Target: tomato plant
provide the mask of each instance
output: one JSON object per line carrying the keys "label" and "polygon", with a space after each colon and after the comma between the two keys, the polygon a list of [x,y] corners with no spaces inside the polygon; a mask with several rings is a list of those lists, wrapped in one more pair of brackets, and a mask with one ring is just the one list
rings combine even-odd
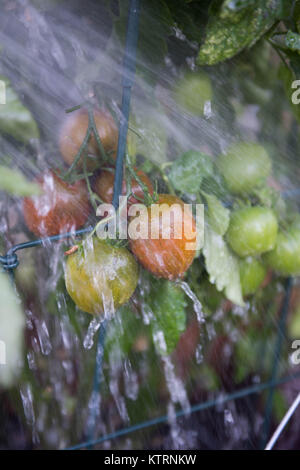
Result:
{"label": "tomato plant", "polygon": [[265,182],[271,171],[271,161],[265,149],[260,145],[253,142],[240,142],[232,145],[228,148],[226,154],[219,157],[219,168],[226,182],[228,189],[233,193],[241,194],[248,193]]}
{"label": "tomato plant", "polygon": [[202,72],[193,73],[188,71],[176,84],[174,90],[174,98],[178,105],[182,107],[186,111],[196,115],[200,116],[204,114],[204,107],[206,102],[211,101],[212,97],[212,89],[211,82],[209,76]]}
{"label": "tomato plant", "polygon": [[[146,212],[139,215],[136,220],[140,228],[145,229],[148,236],[130,240],[130,244],[132,251],[143,266],[158,277],[162,277],[170,280],[182,277],[194,259],[195,253],[195,249],[187,249],[187,244],[196,242],[195,228],[196,230],[196,224],[192,214],[186,210],[186,218],[183,217],[184,202],[176,196],[167,194],[159,194],[156,207],[160,206],[160,211],[153,211],[153,205],[149,206]],[[159,228],[156,239],[152,230],[155,226]],[[193,235],[185,233],[191,230],[193,231]],[[164,233],[168,235],[169,239],[164,237]],[[172,210],[172,205],[175,211]],[[178,219],[175,213],[179,216]]]}
{"label": "tomato plant", "polygon": [[242,292],[244,296],[250,295],[255,293],[262,283],[266,276],[267,272],[266,268],[260,261],[256,259],[251,257],[247,257],[247,258],[240,260],[239,269],[240,273],[240,277]]}
{"label": "tomato plant", "polygon": [[278,226],[277,220],[272,210],[265,207],[255,206],[257,207],[247,207],[234,211],[231,216],[229,227],[227,233],[227,239],[230,246],[235,253],[242,257],[253,255],[257,255],[272,250],[275,246],[277,236]]}
{"label": "tomato plant", "polygon": [[[59,138],[59,148],[65,162],[69,165],[71,165],[83,142],[87,132],[89,119],[88,115],[88,111],[84,109],[80,109],[69,114],[66,118],[61,128]],[[104,149],[111,157],[115,158],[117,149],[118,137],[118,129],[113,118],[109,112],[105,110],[97,110],[94,111],[94,118],[96,127]],[[85,151],[88,155],[87,162],[87,168],[92,169],[96,167],[99,159],[100,152],[93,132],[89,140],[87,148]]]}
{"label": "tomato plant", "polygon": [[44,237],[54,235],[61,232],[67,232],[81,227],[87,220],[90,210],[89,198],[85,183],[81,179],[72,184],[65,183],[54,171],[49,170],[36,179],[37,183],[41,186],[43,193],[37,196],[23,198],[23,212],[26,224],[35,235]]}
{"label": "tomato plant", "polygon": [[[95,180],[94,185],[94,190],[100,197],[105,203],[111,203],[113,198],[114,182],[114,172],[109,169],[103,169],[100,174]],[[131,178],[130,192],[133,194],[128,198],[128,205],[129,205],[141,202],[140,199],[144,200],[144,194],[143,190],[138,182],[135,178]],[[143,171],[135,169],[136,173],[138,177],[147,188],[151,196],[153,193],[153,187],[151,182],[147,175]],[[127,191],[125,178],[122,185],[122,196],[126,195]],[[135,197],[137,195],[138,199]]]}
{"label": "tomato plant", "polygon": [[287,230],[279,232],[275,248],[264,256],[266,263],[273,269],[281,274],[285,276],[296,275],[300,275],[300,229],[292,227]]}
{"label": "tomato plant", "polygon": [[81,247],[74,253],[68,256],[65,267],[65,279],[67,291],[78,307],[84,311],[94,315],[99,315],[105,312],[115,310],[130,299],[137,285],[138,279],[138,266],[133,256],[126,248],[113,246],[106,241],[95,238],[91,247]]}

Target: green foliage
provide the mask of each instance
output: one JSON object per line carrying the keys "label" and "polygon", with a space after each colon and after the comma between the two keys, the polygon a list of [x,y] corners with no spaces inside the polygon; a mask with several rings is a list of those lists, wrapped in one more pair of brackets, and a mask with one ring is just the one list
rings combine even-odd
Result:
{"label": "green foliage", "polygon": [[247,2],[247,8],[244,8],[240,2],[233,2],[241,6],[231,9],[232,2],[226,2],[221,9],[217,10],[215,14],[211,13],[206,30],[206,38],[200,49],[198,57],[198,63],[202,65],[212,65],[230,58],[234,56],[246,47],[251,47],[275,22],[281,12],[281,2],[278,0],[257,0],[254,2]]}
{"label": "green foliage", "polygon": [[172,282],[165,280],[152,278],[151,287],[148,297],[148,303],[154,316],[151,320],[151,327],[155,346],[159,353],[163,355],[171,353],[176,346],[182,332],[185,331],[186,319],[185,309],[187,305],[187,301],[184,292]]}
{"label": "green foliage", "polygon": [[23,143],[28,143],[31,139],[39,137],[39,133],[38,128],[29,110],[22,104],[7,78],[0,75],[0,80],[4,81],[6,88],[6,104],[0,104],[0,131],[10,136]]}
{"label": "green foliage", "polygon": [[200,190],[200,186],[203,178],[210,176],[213,172],[212,158],[206,154],[192,150],[185,153],[179,158],[173,162],[169,174],[169,178],[175,189],[184,193],[196,193]]}
{"label": "green foliage", "polygon": [[13,170],[5,166],[0,165],[0,189],[7,192],[12,195],[19,196],[29,196],[38,195],[41,193],[41,189],[37,184],[29,182],[22,173],[17,170]]}
{"label": "green foliage", "polygon": [[206,267],[210,278],[210,282],[216,285],[216,288],[220,291],[224,290],[226,297],[234,303],[243,307],[244,304],[242,296],[239,272],[239,266],[237,258],[230,250],[221,235],[217,234],[215,231],[208,227],[206,227],[205,234],[205,240],[203,252],[205,257]]}
{"label": "green foliage", "polygon": [[293,51],[299,51],[300,49],[300,35],[297,33],[293,32],[290,30],[289,30],[286,35],[285,38],[285,43],[288,48]]}
{"label": "green foliage", "polygon": [[0,348],[3,353],[3,344],[5,349],[5,364],[0,365],[0,385],[3,387],[10,387],[16,380],[20,371],[20,367],[23,361],[23,332],[25,324],[25,318],[20,304],[20,300],[17,298],[13,287],[7,274],[0,272],[0,290],[1,294],[0,307]]}
{"label": "green foliage", "polygon": [[218,234],[222,236],[225,234],[228,228],[230,219],[230,210],[224,207],[223,205],[216,196],[208,194],[202,191],[207,203],[208,209],[208,222],[211,228]]}

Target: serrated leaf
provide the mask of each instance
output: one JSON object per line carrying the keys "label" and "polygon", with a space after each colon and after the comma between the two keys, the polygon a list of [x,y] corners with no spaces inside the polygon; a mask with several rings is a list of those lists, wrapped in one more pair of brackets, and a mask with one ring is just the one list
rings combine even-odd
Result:
{"label": "serrated leaf", "polygon": [[202,192],[207,202],[208,208],[208,221],[210,226],[215,232],[221,236],[225,234],[228,228],[230,219],[230,210],[225,207],[219,200],[216,196],[212,195]]}
{"label": "serrated leaf", "polygon": [[6,273],[0,272],[0,386],[7,387],[12,386],[19,374],[23,359],[23,332],[25,324],[25,317],[8,276]]}
{"label": "serrated leaf", "polygon": [[175,189],[185,193],[196,193],[199,191],[202,180],[206,177],[208,177],[213,174],[213,166],[211,157],[201,152],[192,150],[183,154],[180,158],[173,162],[168,176]]}
{"label": "serrated leaf", "polygon": [[37,195],[41,194],[41,190],[40,186],[27,180],[22,173],[16,170],[11,169],[7,167],[0,165],[0,189],[7,192],[12,195],[19,196],[30,196]]}
{"label": "serrated leaf", "polygon": [[250,47],[273,25],[281,11],[281,4],[280,0],[256,0],[249,8],[243,9],[241,16],[241,11],[232,10],[232,14],[229,14],[228,9],[224,19],[224,11],[222,10],[215,15],[211,15],[206,30],[206,37],[203,45],[201,46],[198,57],[198,63],[201,65],[212,65],[230,58],[234,56],[245,48]]}
{"label": "serrated leaf", "polygon": [[11,136],[17,140],[24,143],[28,143],[31,139],[40,137],[37,125],[30,112],[21,102],[12,87],[8,79],[0,75],[0,81],[5,83],[5,91],[4,95],[5,99],[5,104],[0,104],[0,131]]}
{"label": "serrated leaf", "polygon": [[224,291],[226,297],[234,303],[240,306],[244,306],[242,295],[239,272],[238,260],[228,247],[222,236],[218,234],[210,228],[206,226],[205,235],[205,239],[203,251],[205,259],[206,268],[210,278],[211,283],[216,285],[216,288],[220,291]]}
{"label": "serrated leaf", "polygon": [[151,320],[151,324],[155,346],[159,353],[163,355],[170,354],[175,348],[180,337],[181,333],[185,331],[186,323],[186,316],[185,309],[187,305],[187,301],[184,293],[180,288],[170,281],[153,279],[148,299],[149,305],[154,316],[155,317]]}

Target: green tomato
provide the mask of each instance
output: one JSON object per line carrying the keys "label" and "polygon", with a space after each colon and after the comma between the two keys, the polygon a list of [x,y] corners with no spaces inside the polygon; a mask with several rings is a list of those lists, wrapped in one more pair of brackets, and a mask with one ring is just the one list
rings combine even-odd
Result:
{"label": "green tomato", "polygon": [[209,76],[202,72],[188,72],[175,84],[174,94],[174,98],[177,104],[183,108],[185,111],[201,117],[204,113],[204,107],[206,102],[212,100],[212,85]]}
{"label": "green tomato", "polygon": [[255,293],[265,278],[267,271],[266,267],[262,263],[256,259],[251,257],[247,257],[247,258],[240,260],[239,267],[241,284],[243,296],[247,296]]}
{"label": "green tomato", "polygon": [[227,233],[227,240],[233,251],[241,257],[244,257],[252,255],[258,255],[271,250],[275,247],[277,237],[278,227],[277,220],[272,210],[264,207],[255,206],[257,207],[248,207],[237,210],[232,213],[229,226]]}
{"label": "green tomato", "polygon": [[271,171],[271,160],[263,146],[250,142],[241,142],[232,145],[227,149],[227,153],[219,157],[219,168],[224,178],[230,192],[238,194],[249,193],[254,189],[264,184]]}
{"label": "green tomato", "polygon": [[266,263],[273,269],[281,274],[285,276],[296,275],[300,275],[300,229],[292,227],[288,230],[279,232],[275,248],[264,256]]}
{"label": "green tomato", "polygon": [[91,247],[80,248],[74,253],[69,255],[66,262],[65,271],[65,280],[68,293],[80,309],[94,315],[100,315],[106,310],[105,305],[107,303],[107,308],[113,311],[128,301],[137,286],[138,278],[138,266],[132,254],[127,249],[111,246],[107,241],[94,238]]}

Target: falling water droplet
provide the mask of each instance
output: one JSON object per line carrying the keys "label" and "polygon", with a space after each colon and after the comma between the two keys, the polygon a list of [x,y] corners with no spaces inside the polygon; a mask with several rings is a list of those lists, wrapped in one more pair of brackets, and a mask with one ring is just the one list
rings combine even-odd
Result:
{"label": "falling water droplet", "polygon": [[89,325],[86,335],[83,342],[83,345],[85,349],[90,349],[93,347],[95,335],[99,328],[101,324],[102,320],[102,318],[98,317],[94,317],[96,318],[93,318]]}
{"label": "falling water droplet", "polygon": [[205,321],[201,303],[195,294],[187,283],[183,281],[177,281],[176,284],[180,286],[185,293],[192,301],[194,306],[194,310],[196,314],[199,323],[204,323]]}

